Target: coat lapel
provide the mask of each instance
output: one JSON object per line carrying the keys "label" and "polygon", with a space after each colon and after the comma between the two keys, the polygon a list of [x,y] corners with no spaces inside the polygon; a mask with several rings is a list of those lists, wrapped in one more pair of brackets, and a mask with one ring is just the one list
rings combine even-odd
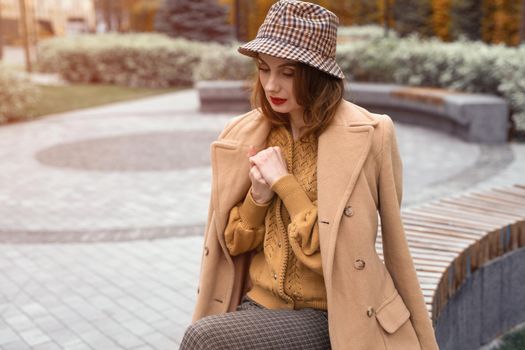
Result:
{"label": "coat lapel", "polygon": [[247,155],[250,145],[255,146],[257,151],[261,151],[265,144],[267,136],[270,130],[270,125],[261,115],[251,120],[249,125],[236,125],[242,130],[236,130],[235,136],[226,135],[223,139],[216,141],[211,144],[212,186],[212,200],[216,213],[216,218],[215,223],[219,241],[227,257],[228,253],[224,240],[223,234],[231,208],[243,200],[251,184],[248,176],[250,167]]}
{"label": "coat lapel", "polygon": [[344,209],[355,187],[359,175],[371,148],[374,129],[378,122],[365,117],[359,118],[355,115],[363,115],[354,108],[344,110],[339,112],[341,122],[337,123],[326,129],[319,138],[317,171],[318,185],[318,216],[322,263],[325,268],[324,273],[325,282],[330,283],[332,275],[334,254],[341,217]]}

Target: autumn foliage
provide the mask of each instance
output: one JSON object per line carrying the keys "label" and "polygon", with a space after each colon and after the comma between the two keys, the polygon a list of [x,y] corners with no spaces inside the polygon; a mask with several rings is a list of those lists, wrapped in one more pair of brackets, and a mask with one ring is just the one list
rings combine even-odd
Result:
{"label": "autumn foliage", "polygon": [[[416,32],[423,36],[435,36],[445,41],[451,41],[463,37],[473,40],[482,40],[489,43],[505,43],[509,45],[519,45],[520,10],[523,2],[519,0],[336,0],[317,0],[312,2],[320,4],[337,14],[340,20],[340,25],[346,26],[351,25],[378,24],[383,25],[386,19],[390,27],[396,29],[401,35],[405,35]],[[235,0],[217,0],[221,3],[228,6],[230,10],[230,23],[235,24],[237,17],[239,21],[239,40],[250,40],[256,36],[258,28],[263,21],[268,9],[278,0],[238,0],[239,17],[235,12]]]}

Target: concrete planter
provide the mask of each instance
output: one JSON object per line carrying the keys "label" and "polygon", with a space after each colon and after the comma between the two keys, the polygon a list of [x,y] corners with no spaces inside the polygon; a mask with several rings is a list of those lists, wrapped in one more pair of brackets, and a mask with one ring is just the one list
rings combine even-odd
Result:
{"label": "concrete planter", "polygon": [[[492,143],[501,143],[508,141],[509,121],[509,108],[507,102],[503,99],[493,95],[459,93],[442,89],[426,88],[420,88],[389,84],[353,83],[346,83],[345,99],[363,107],[375,113],[387,114],[397,121],[424,126],[440,130],[459,137],[469,142]],[[251,109],[249,104],[250,86],[247,82],[239,81],[200,81],[195,84],[200,96],[201,112],[221,112],[244,113]]]}
{"label": "concrete planter", "polygon": [[525,322],[525,295],[523,291],[525,286],[525,248],[523,247],[497,258],[480,268],[468,278],[442,311],[435,325],[436,336],[441,350],[479,349],[518,324]]}

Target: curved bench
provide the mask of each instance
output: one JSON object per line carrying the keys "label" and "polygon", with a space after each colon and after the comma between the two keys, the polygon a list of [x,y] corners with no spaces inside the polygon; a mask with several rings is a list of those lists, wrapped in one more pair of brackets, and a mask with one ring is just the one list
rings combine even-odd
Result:
{"label": "curved bench", "polygon": [[[504,99],[490,95],[460,93],[441,89],[414,87],[386,84],[356,83],[346,83],[345,98],[376,113],[388,114],[395,120],[440,129],[470,142],[498,143],[507,141],[509,128],[509,107]],[[248,82],[242,81],[197,81],[196,87],[199,93],[201,112],[244,112],[250,109],[249,101],[250,87]]]}
{"label": "curved bench", "polygon": [[[446,329],[447,325],[439,324],[440,314],[461,289],[465,283],[475,272],[501,256],[525,246],[525,185],[515,185],[441,199],[427,204],[402,210],[402,215],[407,239],[426,302],[427,308],[435,326]],[[489,329],[476,328],[476,323],[481,320],[468,320],[479,333],[479,337],[469,341],[492,339],[508,329],[510,325],[505,322],[490,326]],[[520,315],[509,315],[513,320],[525,320],[525,308],[521,308]],[[383,260],[381,239],[379,235],[376,246],[379,255]],[[468,307],[484,307],[472,301]],[[502,300],[501,303],[512,303],[512,300]],[[454,343],[460,344],[460,339],[453,339]],[[507,310],[512,310],[513,306],[509,304]],[[451,347],[459,349],[475,347]],[[484,344],[470,344],[478,347]],[[525,284],[521,289],[525,290]]]}
{"label": "curved bench", "polygon": [[507,102],[503,99],[493,95],[463,93],[442,89],[426,87],[411,87],[388,84],[350,83],[347,88],[345,98],[355,103],[377,113],[387,114],[395,120],[428,127],[440,129],[470,142],[497,143],[507,141],[510,124],[509,119],[509,108]]}

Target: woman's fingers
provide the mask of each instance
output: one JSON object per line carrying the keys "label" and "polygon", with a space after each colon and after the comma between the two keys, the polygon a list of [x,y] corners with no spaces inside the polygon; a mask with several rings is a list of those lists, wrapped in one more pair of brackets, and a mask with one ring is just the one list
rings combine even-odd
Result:
{"label": "woman's fingers", "polygon": [[250,170],[249,172],[250,176],[253,180],[258,180],[258,172],[256,166],[253,166]]}
{"label": "woman's fingers", "polygon": [[255,156],[253,155],[257,154],[257,152],[255,148],[255,146],[251,145],[250,144],[247,155],[249,157]]}
{"label": "woman's fingers", "polygon": [[270,154],[275,152],[274,147],[269,147],[251,156],[249,156],[249,160],[251,164],[262,165],[262,163],[268,160],[272,155],[273,154]]}
{"label": "woman's fingers", "polygon": [[266,183],[262,175],[257,167],[258,166],[254,166],[250,169],[250,173],[253,179],[261,183]]}

